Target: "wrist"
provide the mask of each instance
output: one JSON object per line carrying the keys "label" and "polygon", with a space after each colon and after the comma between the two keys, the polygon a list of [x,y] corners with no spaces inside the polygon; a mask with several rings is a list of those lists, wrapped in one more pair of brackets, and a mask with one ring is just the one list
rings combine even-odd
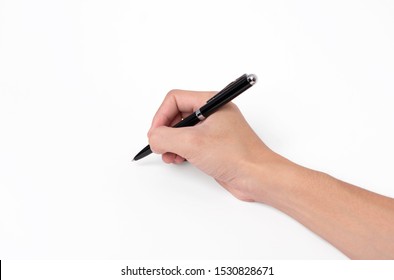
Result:
{"label": "wrist", "polygon": [[278,154],[269,150],[259,157],[259,160],[250,163],[249,174],[248,176],[249,180],[248,185],[249,183],[250,196],[254,201],[263,203],[279,209],[290,207],[296,196],[300,194],[305,186],[307,186],[318,177],[322,176],[323,173],[306,168],[294,163]]}

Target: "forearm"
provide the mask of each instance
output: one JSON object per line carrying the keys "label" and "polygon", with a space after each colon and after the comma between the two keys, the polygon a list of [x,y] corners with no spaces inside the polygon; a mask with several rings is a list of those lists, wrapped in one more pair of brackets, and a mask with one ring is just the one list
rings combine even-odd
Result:
{"label": "forearm", "polygon": [[299,221],[314,232],[328,241],[352,259],[394,259],[394,200],[368,191],[336,179],[326,174],[308,169],[287,161],[279,156],[277,160],[269,167],[260,168],[259,177],[259,182],[265,182],[260,192],[255,194],[256,200],[271,205]]}

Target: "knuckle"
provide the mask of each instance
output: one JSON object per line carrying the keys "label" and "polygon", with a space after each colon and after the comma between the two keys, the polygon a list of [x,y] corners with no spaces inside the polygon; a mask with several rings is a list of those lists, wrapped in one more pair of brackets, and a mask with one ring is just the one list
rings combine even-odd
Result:
{"label": "knuckle", "polygon": [[178,94],[179,94],[180,90],[176,89],[171,89],[166,95],[165,99],[166,97],[166,99],[173,98]]}
{"label": "knuckle", "polygon": [[228,105],[228,107],[235,111],[239,111],[239,110],[238,106],[234,103],[233,102],[229,102]]}

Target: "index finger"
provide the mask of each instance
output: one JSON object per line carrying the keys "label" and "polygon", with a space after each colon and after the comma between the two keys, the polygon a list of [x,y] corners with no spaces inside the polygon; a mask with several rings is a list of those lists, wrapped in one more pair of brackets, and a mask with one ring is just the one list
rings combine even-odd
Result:
{"label": "index finger", "polygon": [[161,126],[172,126],[178,122],[184,117],[185,117],[198,109],[203,105],[213,96],[215,92],[197,91],[175,90],[171,90],[166,96],[163,101],[153,118],[150,130],[151,129]]}

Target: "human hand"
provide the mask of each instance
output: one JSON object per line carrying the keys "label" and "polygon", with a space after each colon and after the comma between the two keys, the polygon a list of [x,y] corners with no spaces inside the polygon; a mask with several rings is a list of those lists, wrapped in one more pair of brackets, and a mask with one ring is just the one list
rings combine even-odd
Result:
{"label": "human hand", "polygon": [[[202,92],[175,90],[168,93],[154,117],[148,135],[151,148],[154,153],[162,154],[163,161],[167,163],[180,163],[186,160],[204,172],[212,177],[235,196],[242,200],[249,201],[264,200],[259,197],[262,186],[261,181],[255,183],[256,173],[263,173],[263,167],[270,165],[283,159],[268,148],[254,132],[248,124],[235,104],[230,102],[201,123],[192,127],[172,128],[172,126],[205,104],[207,100],[213,96],[215,92]],[[262,160],[270,164],[264,164]]]}

